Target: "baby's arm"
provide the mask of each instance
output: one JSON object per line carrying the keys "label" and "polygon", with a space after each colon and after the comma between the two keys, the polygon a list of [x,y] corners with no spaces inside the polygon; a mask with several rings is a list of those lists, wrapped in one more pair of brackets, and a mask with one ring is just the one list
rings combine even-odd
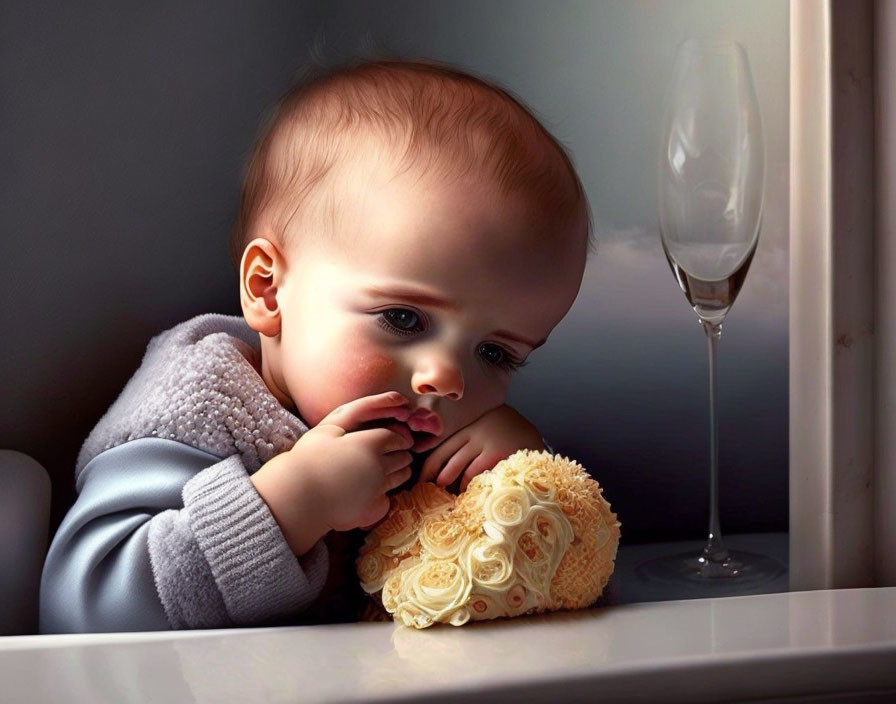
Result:
{"label": "baby's arm", "polygon": [[384,428],[348,432],[364,421],[389,416],[407,419],[406,399],[384,394],[347,403],[301,437],[292,450],[278,455],[249,477],[238,455],[222,459],[177,442],[145,437],[102,452],[83,469],[80,496],[56,533],[46,560],[42,579],[40,616],[42,633],[153,630],[253,625],[302,611],[320,594],[328,571],[326,548],[320,538],[330,529],[345,530],[377,521],[389,507],[385,492],[409,478],[411,434]]}
{"label": "baby's arm", "polygon": [[253,624],[300,610],[316,598],[324,584],[328,568],[326,549],[322,542],[297,561],[266,506],[255,491],[238,456],[222,459],[168,439],[142,438],[102,452],[83,469],[80,496],[58,530],[46,559],[41,588],[40,628],[42,632],[92,632],[204,628]]}
{"label": "baby's arm", "polygon": [[419,481],[429,481],[435,479],[440,486],[448,486],[463,474],[459,491],[464,491],[471,480],[479,474],[494,467],[499,461],[522,449],[539,450],[547,449],[537,428],[514,409],[505,404],[486,413],[445,440],[431,452],[423,464]]}

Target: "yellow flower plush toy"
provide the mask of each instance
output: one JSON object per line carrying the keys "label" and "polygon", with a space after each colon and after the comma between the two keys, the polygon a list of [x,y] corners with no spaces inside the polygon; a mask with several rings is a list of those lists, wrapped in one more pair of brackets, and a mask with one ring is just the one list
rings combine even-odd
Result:
{"label": "yellow flower plush toy", "polygon": [[456,497],[429,481],[393,496],[387,516],[367,535],[356,564],[362,588],[381,603],[397,622],[423,629],[437,622],[462,625],[466,622],[563,609],[587,608],[600,596],[612,573],[620,535],[620,525],[596,482],[575,461],[543,451],[520,450],[472,480],[465,491]]}

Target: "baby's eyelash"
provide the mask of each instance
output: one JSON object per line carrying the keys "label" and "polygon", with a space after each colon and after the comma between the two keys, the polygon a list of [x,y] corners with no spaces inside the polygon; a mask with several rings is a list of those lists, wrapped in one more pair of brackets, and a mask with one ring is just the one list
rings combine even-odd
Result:
{"label": "baby's eyelash", "polygon": [[421,331],[415,330],[410,330],[399,327],[393,323],[389,322],[387,314],[398,312],[409,313],[417,317],[418,321],[422,321],[423,317],[414,311],[409,309],[399,308],[391,308],[377,314],[377,323],[386,330],[393,333],[405,336],[415,334]]}
{"label": "baby's eyelash", "polygon": [[[424,316],[410,309],[404,308],[390,308],[376,314],[377,324],[384,329],[393,334],[404,336],[417,334],[425,328],[419,330],[402,328],[389,321],[389,314],[401,313],[410,314],[418,319],[418,324],[423,325]],[[502,359],[498,362],[492,362],[482,357],[486,364],[512,373],[527,365],[528,361],[520,361],[504,348],[493,343],[484,343],[478,347],[478,351],[488,345],[501,351]]]}
{"label": "baby's eyelash", "polygon": [[[529,361],[518,361],[506,350],[501,346],[492,344],[490,345],[498,349],[503,353],[503,357],[501,361],[497,363],[487,361],[487,363],[512,373],[527,365]],[[480,345],[480,350],[483,346],[485,345]]]}

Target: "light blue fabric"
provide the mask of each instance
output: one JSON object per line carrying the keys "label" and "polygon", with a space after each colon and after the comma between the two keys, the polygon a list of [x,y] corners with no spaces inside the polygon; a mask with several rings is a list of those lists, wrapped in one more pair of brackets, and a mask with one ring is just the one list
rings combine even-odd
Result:
{"label": "light blue fabric", "polygon": [[185,483],[202,470],[221,460],[213,455],[173,441],[145,438],[102,452],[83,469],[82,491],[56,533],[45,562],[41,584],[40,629],[41,633],[153,630],[171,629],[154,583],[147,545],[150,519],[165,509],[182,507],[181,491]]}
{"label": "light blue fabric", "polygon": [[[319,593],[327,574],[327,554],[323,540],[298,561],[288,550],[278,528],[260,498],[253,491],[237,487],[235,492],[257,503],[252,511],[206,512],[205,526],[212,528],[211,545],[200,546],[182,496],[192,485],[202,487],[205,476],[220,484],[221,469],[239,472],[249,481],[236,456],[223,460],[179,442],[154,438],[141,438],[103,452],[91,461],[82,472],[82,491],[57,532],[46,559],[41,582],[40,631],[44,633],[134,631],[247,625],[294,614],[306,607]],[[222,553],[222,545],[232,544],[233,533],[238,532],[240,560]],[[158,525],[154,542],[149,532]],[[156,543],[151,560],[149,542]],[[225,487],[237,483],[227,478]],[[230,534],[224,525],[230,520]]]}
{"label": "light blue fabric", "polygon": [[274,398],[257,372],[258,337],[240,317],[208,314],[195,317],[151,339],[139,368],[83,444],[76,466],[76,486],[80,495],[53,540],[42,574],[40,628],[42,632],[118,631],[221,627],[291,622],[320,595],[330,566],[323,538],[308,553],[296,559],[271,513],[248,477],[276,454],[288,451],[308,428]]}
{"label": "light blue fabric", "polygon": [[[144,437],[102,452],[83,469],[81,494],[57,532],[46,559],[41,584],[40,631],[44,633],[164,630],[171,628],[205,628],[252,624],[296,613],[306,607],[321,590],[327,571],[327,553],[322,541],[298,561],[289,551],[280,532],[260,496],[228,475],[241,474],[246,484],[249,479],[236,456],[224,459],[175,441]],[[210,481],[226,488],[217,499],[230,493],[242,497],[249,510],[225,511],[203,510],[195,500],[186,508],[182,497],[191,491],[209,495],[202,487]],[[197,539],[197,522],[211,530],[213,538]]]}

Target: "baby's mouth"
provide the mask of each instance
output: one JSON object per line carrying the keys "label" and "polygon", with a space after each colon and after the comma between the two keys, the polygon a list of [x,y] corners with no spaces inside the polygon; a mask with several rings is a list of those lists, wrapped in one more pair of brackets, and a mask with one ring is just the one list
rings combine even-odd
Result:
{"label": "baby's mouth", "polygon": [[423,452],[436,446],[439,442],[443,432],[443,426],[442,421],[438,414],[425,408],[417,408],[406,421],[415,442],[411,449],[412,452]]}

